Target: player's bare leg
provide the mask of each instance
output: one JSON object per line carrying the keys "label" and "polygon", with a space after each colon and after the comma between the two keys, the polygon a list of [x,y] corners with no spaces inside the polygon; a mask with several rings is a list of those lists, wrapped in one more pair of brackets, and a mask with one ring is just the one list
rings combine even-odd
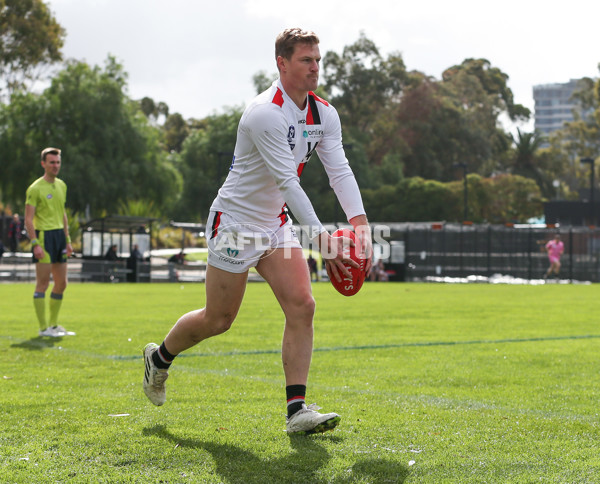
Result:
{"label": "player's bare leg", "polygon": [[282,347],[282,356],[286,385],[302,384],[306,385],[312,355],[313,341],[313,320],[315,309],[315,304],[312,294],[308,266],[301,249],[275,249],[266,256],[262,258],[257,267],[259,274],[268,282],[285,314],[285,324]]}
{"label": "player's bare leg", "polygon": [[36,276],[36,280],[35,291],[33,297],[33,304],[39,326],[39,336],[45,337],[46,336],[53,337],[57,336],[53,330],[48,327],[46,315],[46,303],[45,294],[50,282],[51,270],[51,264],[39,262],[35,264]]}
{"label": "player's bare leg", "polygon": [[144,349],[145,372],[143,388],[145,393],[154,405],[163,405],[166,400],[166,392],[165,383],[168,376],[168,367],[171,363],[161,365],[160,359],[165,357],[163,350],[171,360],[180,353],[192,347],[207,338],[223,333],[229,329],[239,311],[245,290],[247,279],[247,271],[236,275],[208,265],[206,279],[206,304],[205,308],[189,312],[183,315],[173,327],[160,347],[153,343],[149,343]]}
{"label": "player's bare leg", "polygon": [[[315,309],[315,304],[311,288],[308,265],[300,248],[292,249],[276,249],[263,256],[257,267],[257,271],[270,285],[285,315],[285,325],[282,346],[282,360],[286,383],[286,391],[290,388],[303,388],[305,392],[311,360],[313,345],[313,320]],[[321,414],[316,411],[320,408],[313,405],[306,407],[303,393],[299,408],[291,416],[288,412],[287,431],[291,433],[316,433],[332,429],[340,422],[340,416],[334,413]]]}
{"label": "player's bare leg", "polygon": [[52,264],[46,263],[41,263],[39,262],[35,264],[36,272],[36,284],[35,291],[37,292],[44,293],[48,289],[50,281],[50,277],[52,272]]}
{"label": "player's bare leg", "polygon": [[172,354],[178,354],[185,350],[190,348],[207,338],[223,333],[230,328],[240,308],[246,287],[247,277],[247,271],[240,274],[229,273],[208,264],[206,276],[206,304],[204,308],[186,313],[178,320],[165,339],[165,345]]}
{"label": "player's bare leg", "polygon": [[52,290],[53,293],[58,294],[63,294],[66,289],[68,281],[67,280],[67,274],[68,272],[67,263],[54,263],[50,265],[54,283]]}
{"label": "player's bare leg", "polygon": [[49,303],[50,312],[48,324],[56,336],[64,336],[75,335],[75,332],[66,330],[62,325],[58,324],[58,316],[62,305],[63,295],[66,289],[68,283],[67,278],[68,271],[67,268],[67,263],[52,263],[51,266],[52,277],[54,282],[50,296]]}

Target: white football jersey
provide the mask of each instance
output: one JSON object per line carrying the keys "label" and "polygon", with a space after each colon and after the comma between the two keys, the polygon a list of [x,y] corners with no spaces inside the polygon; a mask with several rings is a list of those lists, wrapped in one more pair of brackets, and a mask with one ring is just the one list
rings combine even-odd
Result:
{"label": "white football jersey", "polygon": [[234,215],[241,222],[263,223],[270,226],[278,220],[283,224],[287,219],[287,205],[301,225],[311,229],[311,237],[324,230],[310,201],[300,185],[299,178],[312,153],[316,150],[348,220],[358,215],[365,214],[359,189],[344,152],[342,144],[341,124],[336,109],[310,91],[307,106],[301,111],[284,91],[281,81],[276,80],[271,87],[255,98],[245,110],[239,123],[233,160],[227,177],[211,207],[211,211],[220,211]]}

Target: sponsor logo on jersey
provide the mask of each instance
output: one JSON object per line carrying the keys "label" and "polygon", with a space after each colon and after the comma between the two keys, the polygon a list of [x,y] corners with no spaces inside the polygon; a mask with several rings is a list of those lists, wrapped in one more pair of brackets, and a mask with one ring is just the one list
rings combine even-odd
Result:
{"label": "sponsor logo on jersey", "polygon": [[295,132],[296,130],[294,125],[290,125],[289,127],[287,139],[291,150],[295,148],[296,143],[295,142]]}
{"label": "sponsor logo on jersey", "polygon": [[227,248],[227,255],[234,258],[238,256],[239,252],[240,251],[235,249],[229,248]]}
{"label": "sponsor logo on jersey", "polygon": [[53,195],[51,194],[49,194],[45,197],[48,199],[52,199],[53,197]]}
{"label": "sponsor logo on jersey", "polygon": [[244,264],[245,261],[241,260],[237,260],[229,258],[223,256],[219,256],[219,260],[233,265],[240,265]]}
{"label": "sponsor logo on jersey", "polygon": [[303,133],[303,137],[306,138],[321,138],[323,137],[324,131],[320,128],[313,128],[315,129],[304,130]]}

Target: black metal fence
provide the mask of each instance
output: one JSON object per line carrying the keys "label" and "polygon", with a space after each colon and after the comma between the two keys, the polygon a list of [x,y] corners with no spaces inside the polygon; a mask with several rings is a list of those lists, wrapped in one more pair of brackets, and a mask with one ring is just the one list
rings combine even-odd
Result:
{"label": "black metal fence", "polygon": [[[372,224],[376,249],[387,245],[390,250],[384,259],[386,267],[391,273],[390,280],[405,281],[425,281],[437,278],[467,278],[471,276],[488,278],[497,274],[530,280],[541,279],[549,266],[548,258],[544,246],[558,231],[565,246],[564,254],[561,259],[561,278],[576,281],[600,282],[600,229],[580,226],[556,227],[540,225],[467,225],[444,223]],[[128,280],[127,270],[107,272],[90,266],[90,260],[75,259],[69,263],[69,280],[93,281],[96,276],[105,281]],[[34,280],[35,272],[30,256],[21,258],[11,257],[0,261],[0,281]],[[172,268],[167,268],[166,260],[161,263],[146,263],[135,280],[144,282],[180,279],[172,277]],[[196,280],[204,280],[204,267],[187,266],[180,269],[193,269],[189,276]],[[188,277],[186,273],[181,273],[182,278]]]}
{"label": "black metal fence", "polygon": [[389,240],[399,241],[404,244],[404,260],[402,264],[393,264],[403,275],[403,280],[426,280],[432,277],[456,277],[481,276],[488,277],[498,274],[531,280],[542,278],[549,265],[545,244],[558,232],[565,246],[564,253],[561,259],[561,278],[565,279],[596,282],[600,281],[600,229],[591,227],[557,227],[541,225],[469,225],[438,223],[422,224],[391,224]]}

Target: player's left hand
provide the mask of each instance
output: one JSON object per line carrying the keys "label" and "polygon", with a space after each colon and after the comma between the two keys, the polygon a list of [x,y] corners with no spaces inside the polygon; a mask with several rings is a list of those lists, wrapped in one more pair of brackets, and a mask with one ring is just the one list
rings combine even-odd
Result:
{"label": "player's left hand", "polygon": [[66,246],[66,249],[67,257],[69,257],[71,256],[73,252],[73,248],[71,244],[69,242]]}
{"label": "player's left hand", "polygon": [[359,241],[359,245],[361,250],[358,257],[363,257],[366,259],[365,272],[368,278],[371,269],[373,252],[371,232],[369,225],[359,225],[354,228]]}

